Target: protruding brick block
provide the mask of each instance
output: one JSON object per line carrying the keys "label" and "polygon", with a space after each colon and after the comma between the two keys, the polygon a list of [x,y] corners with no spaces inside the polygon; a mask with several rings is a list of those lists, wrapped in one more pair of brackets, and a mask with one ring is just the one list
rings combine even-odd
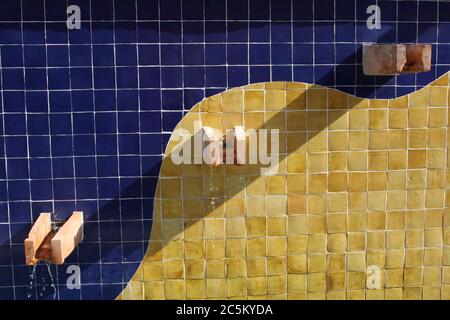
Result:
{"label": "protruding brick block", "polygon": [[66,257],[69,256],[83,238],[83,212],[74,212],[71,216],[63,225],[57,232],[55,236],[51,240],[52,262],[56,264],[63,264]]}
{"label": "protruding brick block", "polygon": [[206,127],[202,127],[203,147],[203,160],[208,164],[214,166],[218,166],[223,164],[223,136],[220,130],[213,128],[205,126]]}
{"label": "protruding brick block", "polygon": [[240,126],[235,127],[227,130],[225,141],[226,141],[224,156],[224,160],[226,164],[231,164],[244,165],[246,162],[246,136],[244,127]]}
{"label": "protruding brick block", "polygon": [[26,265],[33,265],[37,263],[39,259],[36,256],[39,248],[44,241],[47,236],[51,231],[51,213],[41,213],[38,219],[37,219],[29,233],[28,238],[24,240],[25,255]]}
{"label": "protruding brick block", "polygon": [[392,75],[406,73],[413,73],[426,72],[431,70],[431,64],[432,48],[430,44],[365,44],[363,47],[363,70],[365,75]]}

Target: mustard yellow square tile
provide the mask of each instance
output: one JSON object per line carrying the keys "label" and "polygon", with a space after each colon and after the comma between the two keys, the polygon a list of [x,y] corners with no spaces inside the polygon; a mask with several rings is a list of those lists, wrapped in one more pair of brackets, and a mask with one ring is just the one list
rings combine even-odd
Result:
{"label": "mustard yellow square tile", "polygon": [[287,121],[287,130],[290,131],[304,131],[306,128],[306,113],[303,111],[290,111],[286,113]]}
{"label": "mustard yellow square tile", "polygon": [[246,201],[247,209],[246,207],[247,212],[247,216],[261,216],[266,215],[266,201],[265,197],[247,197]]}
{"label": "mustard yellow square tile", "polygon": [[323,111],[310,111],[306,113],[307,123],[307,130],[310,131],[321,131],[326,128],[328,124],[327,121],[327,112]]}
{"label": "mustard yellow square tile", "polygon": [[234,258],[230,259],[227,259],[226,263],[227,269],[226,267],[227,273],[227,278],[247,277],[245,276],[247,275],[246,260],[243,258]]}
{"label": "mustard yellow square tile", "polygon": [[388,174],[388,189],[393,190],[405,190],[406,188],[406,171],[402,170],[404,171],[389,171]]}
{"label": "mustard yellow square tile", "polygon": [[424,261],[423,259],[424,266],[439,266],[442,262],[442,257],[443,257],[441,248],[425,248],[424,253]]}
{"label": "mustard yellow square tile", "polygon": [[[381,251],[371,251],[367,252],[367,265],[372,266],[377,266],[381,268],[385,268],[385,252],[380,250]],[[381,286],[385,286],[383,284],[384,279],[383,275],[381,275]]]}
{"label": "mustard yellow square tile", "polygon": [[340,130],[347,130],[348,128],[348,114],[347,112],[339,111],[335,111],[329,110],[328,113],[328,124],[329,122],[328,129],[329,131]]}
{"label": "mustard yellow square tile", "polygon": [[[348,175],[348,191],[352,192],[361,191],[367,191],[367,173],[354,172],[350,172]],[[330,176],[330,181],[332,180],[331,177],[331,173]]]}
{"label": "mustard yellow square tile", "polygon": [[289,216],[288,219],[288,230],[287,234],[290,235],[297,235],[306,234],[307,228],[307,219],[306,215],[296,215],[294,216]]}
{"label": "mustard yellow square tile", "polygon": [[263,127],[264,125],[264,112],[252,112],[250,113],[245,113],[244,116],[244,125],[246,129],[258,129]]}
{"label": "mustard yellow square tile", "polygon": [[200,260],[196,259],[198,260],[186,260],[185,266],[186,278],[189,279],[204,279],[205,275],[205,265],[204,260]]}
{"label": "mustard yellow square tile", "polygon": [[328,105],[327,103],[328,91],[326,88],[313,87],[306,91],[307,96],[308,108],[311,109],[327,109]]}
{"label": "mustard yellow square tile", "polygon": [[367,249],[370,250],[383,250],[385,247],[385,233],[382,231],[375,232],[377,231],[373,232],[368,232],[367,235]]}
{"label": "mustard yellow square tile", "polygon": [[287,200],[286,196],[278,196],[275,195],[271,196],[267,196],[267,215],[270,216],[282,216],[286,215],[286,208]]}
{"label": "mustard yellow square tile", "polygon": [[349,129],[354,130],[368,129],[368,122],[369,118],[368,114],[368,110],[360,109],[354,109],[349,112]]}
{"label": "mustard yellow square tile", "polygon": [[420,286],[422,281],[422,269],[420,268],[405,268],[404,273],[404,282],[405,286],[409,287],[414,286]]}
{"label": "mustard yellow square tile", "polygon": [[447,108],[430,108],[428,111],[428,126],[431,128],[441,127],[445,127],[447,124]]}
{"label": "mustard yellow square tile", "polygon": [[326,192],[327,190],[327,175],[325,174],[312,174],[308,176],[308,191],[311,193],[317,193]]}
{"label": "mustard yellow square tile", "polygon": [[347,226],[347,218],[346,214],[329,214],[327,218],[327,229],[328,233],[335,233],[346,232]]}
{"label": "mustard yellow square tile", "polygon": [[149,282],[145,282],[144,285],[144,296],[146,300],[161,300],[165,299],[165,285],[163,281],[151,281]]}
{"label": "mustard yellow square tile", "polygon": [[440,300],[441,298],[441,287],[439,286],[423,286],[422,291],[422,296],[423,300]]}
{"label": "mustard yellow square tile", "polygon": [[157,241],[151,240],[147,248],[146,254],[144,258],[144,261],[160,261],[162,258],[162,245],[161,241]]}
{"label": "mustard yellow square tile", "polygon": [[269,276],[282,275],[286,274],[287,268],[287,266],[286,257],[270,257],[268,258],[267,259],[267,273]]}
{"label": "mustard yellow square tile", "polygon": [[319,172],[323,172],[327,170],[328,158],[326,153],[313,153],[308,155],[308,171],[314,173]]}
{"label": "mustard yellow square tile", "polygon": [[262,90],[246,90],[244,93],[244,111],[263,111],[264,109],[264,91]]}
{"label": "mustard yellow square tile", "polygon": [[207,260],[206,263],[206,278],[212,279],[219,278],[224,278],[225,276],[225,260]]}
{"label": "mustard yellow square tile", "polygon": [[421,109],[410,109],[408,112],[408,124],[409,128],[425,128],[427,125],[427,121],[428,117],[427,116],[428,110],[424,108],[419,108]]}
{"label": "mustard yellow square tile", "polygon": [[444,300],[450,300],[450,285],[444,284],[446,285],[442,285],[441,294],[441,298]]}
{"label": "mustard yellow square tile", "polygon": [[204,231],[203,224],[201,221],[197,220],[190,220],[186,219],[185,221],[184,219],[184,239],[187,240],[196,240],[203,239]]}
{"label": "mustard yellow square tile", "polygon": [[186,288],[187,298],[190,299],[205,299],[206,297],[206,284],[204,280],[187,280],[186,283]]}
{"label": "mustard yellow square tile", "polygon": [[308,215],[307,222],[307,228],[308,232],[315,234],[322,234],[326,233],[327,225],[326,217],[318,215]]}
{"label": "mustard yellow square tile", "polygon": [[246,204],[245,199],[235,198],[231,198],[233,199],[228,199],[225,203],[225,216],[228,217],[243,217],[245,214],[246,210]]}
{"label": "mustard yellow square tile", "polygon": [[360,211],[365,209],[363,208],[367,208],[367,193],[365,192],[351,192],[349,193],[348,194],[348,211],[351,212],[355,212]]}
{"label": "mustard yellow square tile", "polygon": [[345,272],[346,264],[346,256],[343,252],[342,254],[328,254],[327,257],[327,272]]}
{"label": "mustard yellow square tile", "polygon": [[199,219],[203,217],[202,210],[202,202],[198,200],[183,200],[183,217],[186,219]]}
{"label": "mustard yellow square tile", "polygon": [[327,276],[327,289],[330,290],[345,290],[346,282],[346,276],[345,272],[340,272],[338,273],[328,273]]}
{"label": "mustard yellow square tile", "polygon": [[428,95],[429,91],[428,87],[425,87],[409,95],[409,102],[410,108],[423,108],[427,106],[428,104]]}
{"label": "mustard yellow square tile", "polygon": [[427,133],[427,144],[429,148],[445,148],[446,146],[446,140],[447,132],[446,128],[430,128]]}
{"label": "mustard yellow square tile", "polygon": [[308,238],[308,253],[325,253],[327,249],[327,239],[326,235],[322,234],[310,234]]}
{"label": "mustard yellow square tile", "polygon": [[302,153],[306,151],[307,136],[305,132],[290,132],[287,136],[286,140],[287,146],[287,152],[290,153]]}
{"label": "mustard yellow square tile", "polygon": [[347,270],[350,271],[365,271],[366,269],[366,260],[365,253],[361,252],[350,252],[352,253],[348,253],[347,260]]}
{"label": "mustard yellow square tile", "polygon": [[222,298],[226,297],[226,283],[225,279],[207,279],[206,281],[207,297],[210,298]]}
{"label": "mustard yellow square tile", "polygon": [[385,210],[386,204],[386,193],[382,191],[375,191],[371,192],[368,192],[368,209],[371,210]]}
{"label": "mustard yellow square tile", "polygon": [[385,271],[386,286],[387,288],[391,288],[402,287],[403,285],[403,269],[390,269]]}
{"label": "mustard yellow square tile", "polygon": [[356,212],[352,213],[350,213],[349,212],[347,221],[348,225],[348,231],[352,232],[365,231],[366,231],[367,217],[366,213]]}
{"label": "mustard yellow square tile", "polygon": [[409,150],[408,153],[408,168],[411,169],[416,169],[425,168],[426,164],[426,150]]}
{"label": "mustard yellow square tile", "polygon": [[434,149],[432,150],[428,150],[427,153],[427,168],[437,169],[440,168],[444,168],[446,163],[445,162],[445,150],[443,149]]}
{"label": "mustard yellow square tile", "polygon": [[188,259],[203,259],[204,257],[204,241],[202,240],[199,240],[195,241],[185,241],[184,246],[185,244],[185,258]]}
{"label": "mustard yellow square tile", "polygon": [[206,240],[206,258],[209,259],[217,259],[224,258],[225,256],[225,241],[223,240]]}
{"label": "mustard yellow square tile", "polygon": [[428,105],[431,107],[441,107],[448,106],[448,88],[446,87],[433,87],[433,86],[429,88],[429,101]]}
{"label": "mustard yellow square tile", "polygon": [[230,258],[243,257],[245,256],[246,250],[246,240],[244,239],[230,239],[226,241],[226,257]]}
{"label": "mustard yellow square tile", "polygon": [[222,113],[208,113],[204,114],[200,114],[201,121],[203,126],[206,126],[214,128],[220,131],[223,131],[223,117]]}
{"label": "mustard yellow square tile", "polygon": [[389,100],[390,108],[408,108],[408,96],[403,96],[398,98]]}
{"label": "mustard yellow square tile", "polygon": [[405,258],[405,254],[404,250],[389,250],[387,251],[386,252],[386,268],[389,269],[399,269],[404,267]]}
{"label": "mustard yellow square tile", "polygon": [[364,251],[366,248],[366,233],[362,232],[351,232],[349,233],[348,234],[348,250],[351,252],[360,251]]}
{"label": "mustard yellow square tile", "polygon": [[328,136],[328,149],[331,151],[346,151],[348,148],[348,133],[345,131],[340,131],[338,132],[330,132]]}
{"label": "mustard yellow square tile", "polygon": [[362,131],[356,130],[358,131],[350,131],[348,132],[349,140],[349,150],[354,151],[368,150],[368,132],[366,131]]}
{"label": "mustard yellow square tile", "polygon": [[166,259],[183,259],[184,255],[184,242],[181,240],[174,240],[176,241],[171,241],[164,246],[163,249],[163,258]]}
{"label": "mustard yellow square tile", "polygon": [[437,210],[427,210],[425,213],[425,227],[428,228],[440,228],[442,233],[443,219],[443,211],[439,209],[435,209]]}
{"label": "mustard yellow square tile", "polygon": [[347,152],[330,152],[328,155],[329,161],[329,165],[328,170],[331,171],[338,171],[347,170],[348,166],[348,156]]}
{"label": "mustard yellow square tile", "polygon": [[402,209],[406,207],[406,200],[407,192],[405,191],[389,191],[388,194],[388,198],[387,209],[390,210],[398,210]]}
{"label": "mustard yellow square tile", "polygon": [[326,255],[324,254],[311,254],[313,255],[308,255],[308,265],[307,263],[309,273],[316,272],[325,272],[326,270]]}
{"label": "mustard yellow square tile", "polygon": [[442,261],[443,265],[450,265],[450,248],[446,247],[444,247],[443,250],[442,257]]}
{"label": "mustard yellow square tile", "polygon": [[393,109],[389,110],[389,128],[392,129],[402,129],[407,127],[408,125],[408,109]]}
{"label": "mustard yellow square tile", "polygon": [[307,279],[306,275],[302,274],[290,274],[289,273],[287,283],[288,281],[287,291],[289,294],[293,294],[304,293],[306,290],[306,283]]}
{"label": "mustard yellow square tile", "polygon": [[355,96],[349,96],[349,108],[360,109],[367,109],[369,106],[369,99],[360,98]]}
{"label": "mustard yellow square tile", "polygon": [[336,234],[332,234],[328,235],[327,244],[329,253],[330,252],[343,252],[346,250],[347,246],[347,238],[345,233],[338,233]]}
{"label": "mustard yellow square tile", "polygon": [[386,213],[384,212],[369,212],[367,222],[368,220],[368,229],[371,230],[384,230],[386,226]]}
{"label": "mustard yellow square tile", "polygon": [[165,277],[167,279],[180,279],[184,278],[184,269],[183,260],[171,260],[169,261],[165,261],[163,262]]}
{"label": "mustard yellow square tile", "polygon": [[273,218],[268,218],[267,221],[267,232],[268,236],[282,236],[286,234],[286,218],[284,217],[275,217]]}
{"label": "mustard yellow square tile", "polygon": [[385,299],[384,290],[378,289],[374,289],[376,290],[367,290],[366,293],[366,300],[383,300]]}
{"label": "mustard yellow square tile", "polygon": [[408,146],[411,148],[425,148],[427,143],[427,133],[426,129],[414,129],[408,131]]}
{"label": "mustard yellow square tile", "polygon": [[185,299],[186,297],[186,290],[185,281],[183,280],[166,280],[165,286],[166,298],[167,299],[172,300],[176,300]]}
{"label": "mustard yellow square tile", "polygon": [[369,150],[386,150],[388,145],[388,132],[384,130],[374,130],[369,132]]}
{"label": "mustard yellow square tile", "polygon": [[310,300],[316,300],[321,301],[326,300],[327,292],[321,291],[319,292],[308,292],[307,295],[307,299]]}
{"label": "mustard yellow square tile", "polygon": [[388,166],[388,153],[385,151],[372,151],[368,153],[368,169],[371,170],[386,170]]}
{"label": "mustard yellow square tile", "polygon": [[147,281],[162,280],[164,275],[163,266],[163,265],[161,261],[149,261],[143,263],[143,277],[144,281]]}
{"label": "mustard yellow square tile", "polygon": [[405,253],[405,266],[410,267],[419,267],[423,265],[424,250],[420,248],[413,248],[411,249],[407,249]]}
{"label": "mustard yellow square tile", "polygon": [[307,199],[306,195],[288,195],[287,211],[288,215],[298,214],[302,214],[306,213],[306,199]]}
{"label": "mustard yellow square tile", "polygon": [[403,149],[407,147],[407,135],[408,131],[406,130],[389,130],[388,133],[388,140],[389,148],[394,149]]}
{"label": "mustard yellow square tile", "polygon": [[318,133],[310,132],[308,134],[308,140],[309,138],[307,145],[308,152],[312,153],[317,152],[327,152],[328,150],[327,137],[327,132],[323,131]]}
{"label": "mustard yellow square tile", "polygon": [[308,237],[305,235],[299,235],[295,236],[288,236],[288,253],[291,254],[301,254],[305,253],[307,248],[308,242]]}
{"label": "mustard yellow square tile", "polygon": [[298,255],[289,255],[287,261],[287,269],[289,274],[304,273],[308,272],[307,271],[307,258],[305,254],[302,254]]}
{"label": "mustard yellow square tile", "polygon": [[235,297],[242,297],[246,296],[246,290],[247,286],[246,282],[246,278],[240,277],[242,278],[237,278],[227,279],[226,283],[227,291],[227,296],[228,298]]}
{"label": "mustard yellow square tile", "polygon": [[404,247],[405,239],[405,232],[400,230],[395,230],[397,231],[389,231],[387,232],[386,243],[386,248],[389,249],[400,249]]}
{"label": "mustard yellow square tile", "polygon": [[386,190],[387,186],[387,176],[386,172],[369,172],[368,175],[368,190],[371,191],[379,191]]}
{"label": "mustard yellow square tile", "polygon": [[307,189],[306,188],[306,174],[291,174],[287,176],[287,191],[289,195],[292,194],[298,195],[299,194],[305,194]]}
{"label": "mustard yellow square tile", "polygon": [[266,277],[249,277],[251,278],[247,278],[247,294],[251,296],[254,296],[263,295],[267,293],[267,282]]}
{"label": "mustard yellow square tile", "polygon": [[263,127],[266,129],[277,129],[281,131],[279,132],[286,132],[286,117],[284,113],[285,112],[273,111],[266,111],[265,114],[265,122]]}
{"label": "mustard yellow square tile", "polygon": [[438,285],[440,285],[441,279],[441,268],[439,267],[428,267],[423,269],[423,284],[427,286]]}
{"label": "mustard yellow square tile", "polygon": [[286,276],[272,276],[267,278],[268,294],[270,295],[285,294],[287,285]]}
{"label": "mustard yellow square tile", "polygon": [[208,239],[220,239],[224,238],[225,234],[225,226],[224,219],[206,219],[204,220],[205,226],[205,238]]}
{"label": "mustard yellow square tile", "polygon": [[266,218],[264,217],[249,217],[246,219],[247,235],[251,237],[254,236],[264,236],[266,233]]}
{"label": "mustard yellow square tile", "polygon": [[266,274],[266,267],[267,263],[266,262],[267,258],[251,258],[247,259],[247,273],[248,277],[263,276],[267,275]]}
{"label": "mustard yellow square tile", "polygon": [[369,108],[373,109],[388,108],[389,106],[389,100],[385,99],[373,99],[369,100]]}
{"label": "mustard yellow square tile", "polygon": [[406,169],[406,160],[407,154],[405,150],[400,150],[396,151],[391,151],[388,153],[389,169],[392,170],[399,170]]}
{"label": "mustard yellow square tile", "polygon": [[410,170],[407,172],[408,184],[408,189],[412,190],[413,189],[424,189],[426,185],[426,171],[424,170]]}
{"label": "mustard yellow square tile", "polygon": [[387,128],[388,118],[388,114],[387,110],[369,110],[369,129],[385,129]]}
{"label": "mustard yellow square tile", "polygon": [[368,153],[366,152],[349,152],[348,155],[348,169],[351,171],[362,171],[367,170]]}
{"label": "mustard yellow square tile", "polygon": [[401,288],[387,288],[385,291],[385,299],[388,300],[403,300],[403,289]]}
{"label": "mustard yellow square tile", "polygon": [[290,90],[286,91],[286,109],[289,110],[304,110],[306,107],[306,91],[303,89],[296,89],[294,90]]}
{"label": "mustard yellow square tile", "polygon": [[240,238],[245,237],[246,231],[246,226],[245,222],[246,222],[245,218],[240,217],[242,218],[230,218],[226,219],[226,234],[227,238]]}
{"label": "mustard yellow square tile", "polygon": [[270,256],[281,256],[286,255],[287,249],[287,241],[286,237],[268,237],[267,240],[267,255]]}
{"label": "mustard yellow square tile", "polygon": [[271,176],[267,177],[267,193],[270,194],[277,195],[275,194],[281,195],[286,193],[286,177],[284,176]]}
{"label": "mustard yellow square tile", "polygon": [[421,297],[421,288],[419,287],[407,287],[409,288],[404,288],[404,294],[403,299],[406,300],[419,300]]}
{"label": "mustard yellow square tile", "polygon": [[308,277],[307,291],[310,292],[318,292],[325,291],[326,289],[326,273],[309,273],[307,279]]}
{"label": "mustard yellow square tile", "polygon": [[445,198],[444,190],[434,189],[429,189],[426,191],[426,195],[425,204],[426,208],[442,208],[444,204],[444,196]]}
{"label": "mustard yellow square tile", "polygon": [[240,90],[236,90],[234,91],[230,91],[222,93],[222,98],[223,112],[242,112],[243,108],[244,92]]}
{"label": "mustard yellow square tile", "polygon": [[266,110],[277,111],[284,109],[286,105],[286,91],[282,90],[268,90],[266,91],[265,92],[265,102]]}
{"label": "mustard yellow square tile", "polygon": [[405,218],[406,226],[407,229],[423,229],[424,227],[424,222],[425,218],[424,211],[420,210],[415,210],[417,211],[410,211],[406,212]]}
{"label": "mustard yellow square tile", "polygon": [[162,202],[162,217],[166,219],[174,219],[181,218],[181,211],[182,213],[181,204],[182,204],[181,200],[177,199],[163,199]]}
{"label": "mustard yellow square tile", "polygon": [[290,154],[288,158],[287,167],[288,173],[300,173],[305,172],[306,168],[306,155],[304,154]]}
{"label": "mustard yellow square tile", "polygon": [[202,101],[200,105],[200,112],[204,112],[213,113],[222,112],[222,95],[215,95],[210,97],[209,97]]}
{"label": "mustard yellow square tile", "polygon": [[348,95],[342,92],[341,92],[334,90],[329,90],[328,93],[328,107],[331,109],[347,109],[348,107],[349,102]]}

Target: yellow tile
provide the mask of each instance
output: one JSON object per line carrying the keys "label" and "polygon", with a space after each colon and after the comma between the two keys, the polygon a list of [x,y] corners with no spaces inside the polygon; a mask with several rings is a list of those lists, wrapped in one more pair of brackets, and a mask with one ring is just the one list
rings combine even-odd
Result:
{"label": "yellow tile", "polygon": [[286,289],[287,285],[286,276],[272,276],[267,278],[268,293],[269,295],[284,294],[286,293]]}
{"label": "yellow tile", "polygon": [[300,274],[289,274],[288,277],[288,288],[287,292],[290,294],[294,294],[303,293],[306,291],[306,282],[307,278],[306,275]]}
{"label": "yellow tile", "polygon": [[290,131],[304,131],[306,128],[306,115],[304,111],[299,111],[293,112],[295,111],[291,111],[286,114],[287,120],[287,130]]}
{"label": "yellow tile", "polygon": [[307,279],[308,277],[308,283],[307,288],[308,292],[318,292],[325,291],[326,289],[326,273],[309,273]]}
{"label": "yellow tile", "polygon": [[237,90],[235,91],[229,91],[222,93],[222,98],[223,112],[242,112],[243,108],[243,98],[244,94],[243,91]]}
{"label": "yellow tile", "polygon": [[173,300],[182,300],[186,298],[186,290],[185,281],[183,280],[166,280],[165,287],[166,295],[166,299]]}
{"label": "yellow tile", "polygon": [[144,296],[146,300],[161,300],[165,299],[165,285],[163,281],[152,281],[150,282],[145,282],[144,285]]}
{"label": "yellow tile", "polygon": [[345,233],[339,233],[335,234],[332,234],[328,235],[328,239],[327,243],[329,252],[344,252],[347,248],[347,238]]}
{"label": "yellow tile", "polygon": [[348,254],[347,261],[348,264],[347,269],[349,271],[365,271],[366,269],[366,265],[365,254],[361,252],[353,252]]}
{"label": "yellow tile", "polygon": [[346,276],[345,272],[341,272],[339,273],[328,273],[327,276],[327,286],[328,290],[345,290],[346,282]]}
{"label": "yellow tile", "polygon": [[308,255],[308,262],[307,267],[308,265],[308,270],[309,276],[311,273],[318,272],[326,272],[326,255],[324,254],[311,254],[313,255]]}
{"label": "yellow tile", "polygon": [[285,275],[287,271],[287,266],[286,257],[268,257],[267,260],[267,274],[270,276],[281,275]]}
{"label": "yellow tile", "polygon": [[363,129],[367,129],[368,127],[368,118],[369,120],[368,114],[368,110],[358,109],[354,109],[350,111],[349,118],[349,128],[353,130]]}
{"label": "yellow tile", "polygon": [[284,109],[286,105],[286,91],[282,90],[269,90],[265,91],[265,102],[266,110],[275,111],[273,110],[278,111]]}
{"label": "yellow tile", "polygon": [[222,298],[226,297],[226,283],[225,279],[207,279],[206,281],[207,297],[210,298]]}
{"label": "yellow tile", "polygon": [[448,106],[448,88],[446,87],[433,87],[433,86],[429,88],[429,106],[434,107],[444,107]]}
{"label": "yellow tile", "polygon": [[228,239],[226,242],[226,257],[230,258],[243,257],[245,256],[246,246],[246,240],[244,239]]}
{"label": "yellow tile", "polygon": [[251,296],[255,296],[262,295],[266,294],[267,290],[267,285],[266,278],[264,277],[249,277],[251,278],[247,278],[247,294]]}
{"label": "yellow tile", "polygon": [[246,295],[246,289],[247,285],[246,282],[246,278],[237,278],[227,279],[226,283],[227,291],[227,296],[228,298],[235,297],[245,297]]}
{"label": "yellow tile", "polygon": [[390,110],[389,111],[389,128],[392,129],[399,129],[406,128],[408,124],[408,110],[406,109],[392,109]]}
{"label": "yellow tile", "polygon": [[386,129],[387,127],[387,123],[388,115],[387,110],[369,110],[369,129]]}
{"label": "yellow tile", "polygon": [[289,274],[302,273],[306,273],[307,269],[307,258],[305,254],[300,254],[302,255],[289,255],[288,257],[287,264],[288,272]]}
{"label": "yellow tile", "polygon": [[281,256],[286,254],[287,246],[287,242],[285,237],[268,237],[267,240],[267,255],[270,256]]}
{"label": "yellow tile", "polygon": [[327,94],[328,90],[324,88],[321,88],[315,87],[308,90],[307,89],[307,94],[308,108],[311,109],[326,109],[327,107]]}
{"label": "yellow tile", "polygon": [[264,110],[264,91],[260,90],[246,90],[244,93],[244,111],[259,111]]}
{"label": "yellow tile", "polygon": [[286,109],[289,110],[304,110],[306,107],[306,94],[304,89],[296,89],[294,90],[288,90],[286,93]]}
{"label": "yellow tile", "polygon": [[189,279],[204,279],[205,275],[205,265],[204,260],[186,260],[186,266],[185,264],[186,272],[186,278]]}

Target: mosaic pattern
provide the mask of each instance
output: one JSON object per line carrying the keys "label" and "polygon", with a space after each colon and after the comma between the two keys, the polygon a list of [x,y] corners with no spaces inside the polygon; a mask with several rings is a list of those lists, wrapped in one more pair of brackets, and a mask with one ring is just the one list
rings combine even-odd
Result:
{"label": "mosaic pattern", "polygon": [[[206,165],[174,165],[170,156],[176,141],[170,140],[162,166],[155,199],[152,234],[147,254],[122,297],[136,299],[231,299],[236,298],[279,299],[450,299],[450,242],[447,189],[448,164],[447,159],[448,131],[449,77],[445,75],[426,87],[412,94],[389,100],[368,100],[316,85],[286,82],[264,83],[240,87],[206,99],[194,107],[177,126],[193,132],[193,122],[201,119],[204,125],[224,130],[237,125],[253,128],[280,129],[280,169],[275,175],[261,176],[257,165],[210,167]],[[370,289],[367,280],[374,265],[381,270],[380,289]]]}

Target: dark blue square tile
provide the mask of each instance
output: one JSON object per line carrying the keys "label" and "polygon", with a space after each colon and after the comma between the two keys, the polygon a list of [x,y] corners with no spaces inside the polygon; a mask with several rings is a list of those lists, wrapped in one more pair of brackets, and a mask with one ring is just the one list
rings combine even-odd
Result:
{"label": "dark blue square tile", "polygon": [[50,180],[32,180],[31,183],[31,195],[32,200],[37,201],[53,200],[52,184],[52,181]]}
{"label": "dark blue square tile", "polygon": [[49,90],[55,90],[70,89],[70,75],[69,68],[56,68],[52,69],[48,69],[48,86]]}
{"label": "dark blue square tile", "polygon": [[23,47],[21,46],[3,46],[1,51],[2,67],[19,67],[19,68],[23,66]]}
{"label": "dark blue square tile", "polygon": [[26,137],[22,136],[7,136],[6,138],[5,136],[6,150],[6,156],[11,157],[26,157],[27,155],[27,147],[26,149],[27,144]]}
{"label": "dark blue square tile", "polygon": [[286,22],[272,22],[271,27],[271,42],[275,43],[280,42],[291,42],[292,39],[291,34],[291,24]]}
{"label": "dark blue square tile", "polygon": [[54,187],[54,196],[55,200],[67,200],[74,199],[75,195],[75,189],[74,180],[72,179],[59,179],[53,181]]}
{"label": "dark blue square tile", "polygon": [[84,178],[85,179],[77,179],[76,182],[77,199],[91,199],[96,198],[97,194],[97,190],[96,179],[90,178],[92,179],[88,179]]}
{"label": "dark blue square tile", "polygon": [[91,68],[86,68],[78,67],[76,68],[71,68],[70,72],[72,89],[87,89],[92,88],[92,73]]}
{"label": "dark blue square tile", "polygon": [[107,134],[109,135],[97,135],[96,138],[97,143],[96,144],[96,151],[97,155],[116,155],[117,153],[117,139],[116,135],[111,135]]}
{"label": "dark blue square tile", "polygon": [[249,37],[249,27],[247,22],[243,22],[231,21],[233,22],[228,22],[227,27],[227,41],[230,42],[247,42]]}
{"label": "dark blue square tile", "polygon": [[23,90],[24,88],[24,78],[23,69],[4,69],[2,70],[3,82],[3,89],[18,90]]}
{"label": "dark blue square tile", "polygon": [[271,16],[271,0],[249,0],[250,6],[250,20],[269,20]]}
{"label": "dark blue square tile", "polygon": [[161,22],[160,25],[160,39],[161,43],[180,43],[181,41],[181,23],[177,22]]}
{"label": "dark blue square tile", "polygon": [[140,153],[139,136],[136,134],[119,134],[118,138],[119,140],[119,153],[122,154],[135,155]]}
{"label": "dark blue square tile", "polygon": [[36,159],[30,159],[30,178],[33,179],[47,179],[51,178],[51,160],[49,159],[38,158]]}
{"label": "dark blue square tile", "polygon": [[160,61],[159,46],[155,45],[139,45],[139,65],[159,65]]}
{"label": "dark blue square tile", "polygon": [[226,28],[227,30],[226,23],[223,21],[206,21],[205,24],[205,42],[210,43],[216,43],[225,42],[226,40]]}
{"label": "dark blue square tile", "polygon": [[183,43],[196,43],[203,42],[204,40],[204,23],[202,22],[184,22],[183,25]]}
{"label": "dark blue square tile", "polygon": [[28,162],[26,159],[8,159],[7,161],[8,169],[7,176],[8,174],[8,179],[29,179]]}
{"label": "dark blue square tile", "polygon": [[61,67],[68,66],[69,64],[69,58],[68,47],[66,46],[47,46],[47,62],[49,67]]}
{"label": "dark blue square tile", "polygon": [[74,172],[73,159],[68,157],[66,158],[54,158],[52,162],[53,164],[53,174],[54,178],[69,178],[74,177]]}
{"label": "dark blue square tile", "polygon": [[159,27],[159,23],[157,22],[138,22],[137,25],[137,35],[139,43],[159,43],[160,41]]}
{"label": "dark blue square tile", "polygon": [[226,45],[222,44],[206,44],[205,49],[205,64],[208,65],[225,65],[226,63]]}
{"label": "dark blue square tile", "polygon": [[16,91],[7,91],[3,92],[3,99],[4,111],[7,112],[21,112],[25,111],[25,97],[24,92]]}
{"label": "dark blue square tile", "polygon": [[83,157],[81,158],[75,158],[75,173],[76,177],[82,177],[86,178],[91,177],[95,177],[96,175],[96,162],[94,157]]}
{"label": "dark blue square tile", "polygon": [[44,23],[25,23],[27,22],[23,23],[23,43],[26,44],[41,44],[45,43],[45,27]]}
{"label": "dark blue square tile", "polygon": [[4,116],[5,126],[4,130],[6,135],[25,135],[27,131],[26,127],[25,116],[24,114],[5,114]]}
{"label": "dark blue square tile", "polygon": [[225,19],[226,7],[226,0],[205,0],[205,16],[206,20],[223,20]]}
{"label": "dark blue square tile", "polygon": [[30,136],[29,139],[29,153],[30,157],[49,157],[50,155],[50,140],[48,136]]}
{"label": "dark blue square tile", "polygon": [[178,67],[162,67],[161,70],[161,83],[162,87],[167,88],[180,88],[182,85],[182,68]]}
{"label": "dark blue square tile", "polygon": [[272,46],[272,63],[275,64],[292,64],[292,54],[293,50],[291,45],[289,44],[279,44],[275,46]]}
{"label": "dark blue square tile", "polygon": [[94,71],[94,85],[96,89],[100,89],[115,88],[115,73],[114,68],[95,68]]}
{"label": "dark blue square tile", "polygon": [[161,48],[161,61],[162,65],[181,65],[182,63],[182,47],[179,45],[162,45]]}
{"label": "dark blue square tile", "polygon": [[114,41],[114,24],[111,22],[92,22],[92,42],[95,44],[100,44],[113,43]]}
{"label": "dark blue square tile", "polygon": [[95,154],[95,145],[94,136],[92,135],[75,135],[74,138],[74,154],[78,156],[82,156],[93,155]]}
{"label": "dark blue square tile", "polygon": [[115,49],[116,51],[116,64],[119,66],[133,66],[137,64],[137,57],[136,46],[134,45],[116,45]]}
{"label": "dark blue square tile", "polygon": [[92,113],[74,113],[73,116],[73,133],[76,134],[85,134],[94,133],[94,114]]}
{"label": "dark blue square tile", "polygon": [[70,62],[71,66],[89,66],[92,64],[91,61],[91,47],[86,45],[73,45],[71,46],[70,47]]}
{"label": "dark blue square tile", "polygon": [[228,64],[236,64],[234,65],[248,64],[248,47],[247,45],[239,44],[229,44],[227,47],[227,60]]}
{"label": "dark blue square tile", "polygon": [[[27,92],[26,95],[26,108],[27,112],[47,112],[48,110],[48,102],[47,93],[43,91],[37,91],[33,92]],[[45,71],[44,74],[45,76]]]}

